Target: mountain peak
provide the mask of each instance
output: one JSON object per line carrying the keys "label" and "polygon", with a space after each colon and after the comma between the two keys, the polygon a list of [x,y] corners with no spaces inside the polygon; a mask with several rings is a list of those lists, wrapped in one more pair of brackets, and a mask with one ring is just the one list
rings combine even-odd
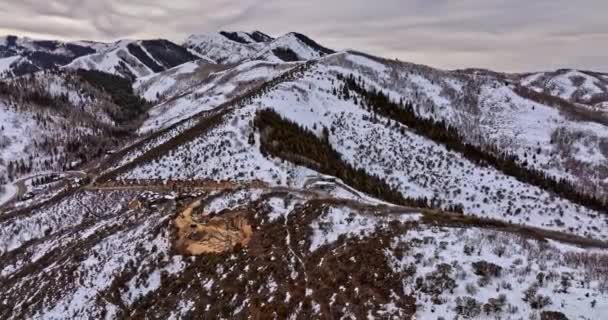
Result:
{"label": "mountain peak", "polygon": [[303,34],[292,32],[277,38],[276,39],[260,31],[247,32],[229,31],[221,31],[217,33],[194,35],[189,36],[183,45],[201,56],[217,63],[234,63],[250,59],[268,60],[277,62],[302,61],[318,58],[328,54],[334,53],[334,51],[322,46],[313,40]]}
{"label": "mountain peak", "polygon": [[262,32],[258,31],[254,31],[249,35],[258,42],[269,42],[273,40],[274,40],[274,38]]}
{"label": "mountain peak", "polygon": [[287,36],[293,36],[307,45],[316,50],[324,54],[331,54],[335,53],[335,51],[331,49],[329,49],[319,44],[318,43],[307,36],[303,34],[295,32],[292,32],[287,34]]}
{"label": "mountain peak", "polygon": [[235,42],[243,44],[262,43],[269,42],[273,40],[273,38],[263,33],[258,31],[254,31],[253,33],[243,32],[236,32],[220,31],[219,34]]}

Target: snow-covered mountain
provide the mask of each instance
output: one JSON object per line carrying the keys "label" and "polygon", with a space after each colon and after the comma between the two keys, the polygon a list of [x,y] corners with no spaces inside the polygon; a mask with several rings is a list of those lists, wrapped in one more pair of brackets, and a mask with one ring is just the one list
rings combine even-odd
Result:
{"label": "snow-covered mountain", "polygon": [[85,41],[71,42],[64,42],[44,40],[34,40],[27,38],[20,38],[13,36],[8,36],[0,40],[0,72],[3,78],[33,73],[42,70],[61,68],[95,70],[101,71],[122,76],[132,80],[166,70],[198,58],[183,47],[164,39],[150,40],[123,40],[112,43],[102,43]]}
{"label": "snow-covered mountain", "polygon": [[551,72],[543,72],[526,75],[521,77],[521,84],[533,90],[561,98],[575,103],[584,104],[601,111],[608,112],[608,74],[596,72],[568,69],[563,69]]}
{"label": "snow-covered mountain", "polygon": [[37,40],[26,38],[21,38],[14,36],[7,36],[0,39],[0,73],[2,77],[17,76],[42,70],[57,68],[66,65],[76,58],[86,55],[92,54],[104,49],[107,45],[103,43],[82,41],[78,42],[66,42],[43,40]]}
{"label": "snow-covered mountain", "polygon": [[199,54],[202,57],[217,63],[225,64],[236,63],[248,60],[263,60],[275,62],[281,62],[304,61],[321,57],[335,52],[333,50],[325,48],[306,36],[298,33],[289,33],[275,39],[263,33],[257,31],[252,33],[234,32],[223,32],[200,35],[192,35],[185,40],[184,46]]}
{"label": "snow-covered mountain", "polygon": [[137,41],[125,40],[116,42],[109,46],[104,50],[97,53],[80,57],[76,59],[66,66],[66,68],[73,69],[77,69],[96,70],[119,75],[133,80],[172,68],[190,61],[198,59],[184,48],[169,41],[160,39],[161,40],[145,40]]}
{"label": "snow-covered mountain", "polygon": [[[517,319],[601,319],[608,309],[608,123],[601,105],[605,74],[574,70],[527,74],[509,74],[477,69],[447,71],[351,51],[335,52],[298,33],[290,33],[275,39],[260,32],[224,32],[189,37],[181,50],[168,42],[121,41],[76,59],[60,72],[41,72],[5,81],[1,97],[9,144],[0,143],[4,163],[14,155],[37,162],[66,155],[68,137],[96,136],[111,141],[82,151],[81,182],[70,179],[74,172],[65,173],[65,184],[24,184],[36,197],[11,200],[0,212],[0,305],[0,318],[228,318]],[[40,152],[41,139],[51,139],[61,152]],[[50,131],[34,135],[24,146],[17,137],[35,129]]]}
{"label": "snow-covered mountain", "polygon": [[130,81],[109,75],[100,75],[81,70],[77,71],[41,71],[32,75],[13,78],[0,83],[0,125],[2,133],[0,137],[0,180],[4,183],[51,172],[60,172],[96,158],[123,143],[125,138],[133,134],[147,106],[145,102],[132,93]]}
{"label": "snow-covered mountain", "polygon": [[268,46],[256,54],[254,58],[265,60],[279,62],[284,62],[305,61],[319,58],[336,52],[330,49],[325,48],[306,36],[298,33],[289,33],[281,37],[280,37],[268,44]]}
{"label": "snow-covered mountain", "polygon": [[254,55],[258,52],[274,39],[269,36],[259,32],[260,37],[253,38],[252,34],[240,32],[221,32],[217,33],[213,33],[194,35],[189,36],[185,41],[183,45],[201,57],[216,63],[227,64],[236,63],[244,60]]}
{"label": "snow-covered mountain", "polygon": [[[355,52],[346,52],[327,56],[319,61],[335,65],[334,69],[366,76],[374,88],[381,89],[395,99],[414,102],[416,111],[421,117],[442,120],[458,128],[468,142],[485,147],[498,148],[518,157],[518,162],[529,167],[539,169],[558,179],[563,178],[573,182],[588,192],[606,196],[608,192],[608,152],[605,147],[608,136],[605,117],[601,112],[596,114],[583,105],[553,103],[550,95],[532,96],[525,88],[504,80],[509,76],[500,74],[481,76],[477,73],[457,71],[445,71],[408,63],[401,63],[382,59]],[[280,62],[266,63],[253,61],[228,68],[206,63],[195,73],[180,75],[180,82],[173,79],[170,70],[167,76],[159,75],[150,79],[144,78],[148,92],[141,93],[149,99],[159,95],[166,99],[150,110],[150,117],[141,129],[147,132],[162,128],[189,117],[200,111],[212,108],[234,96],[247,83],[245,92],[258,83],[281,74],[282,70],[290,65]]]}

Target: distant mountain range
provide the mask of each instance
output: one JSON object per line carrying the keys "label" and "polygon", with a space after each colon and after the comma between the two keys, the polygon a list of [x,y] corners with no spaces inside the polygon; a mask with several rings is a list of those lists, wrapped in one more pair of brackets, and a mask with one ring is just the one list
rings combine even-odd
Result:
{"label": "distant mountain range", "polygon": [[320,57],[335,52],[323,47],[304,35],[296,33],[291,33],[276,39],[260,32],[247,33],[239,32],[222,32],[215,34],[191,35],[182,46],[167,40],[123,40],[111,44],[85,41],[75,42],[66,42],[38,40],[8,36],[0,41],[0,72],[6,76],[17,76],[42,70],[58,68],[97,70],[116,74],[133,79],[157,73],[187,62],[203,58],[216,63],[237,63],[245,60],[290,61],[302,61]]}

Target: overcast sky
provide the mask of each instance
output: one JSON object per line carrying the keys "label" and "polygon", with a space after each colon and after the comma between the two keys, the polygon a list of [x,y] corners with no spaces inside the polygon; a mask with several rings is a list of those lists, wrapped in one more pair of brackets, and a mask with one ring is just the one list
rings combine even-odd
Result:
{"label": "overcast sky", "polygon": [[44,0],[3,0],[0,9],[0,33],[45,38],[102,40],[107,41],[122,38],[167,38],[180,42],[189,34],[211,32],[221,30],[259,30],[275,36],[291,31],[305,33],[322,44],[337,50],[350,48],[379,55],[448,69],[470,67],[481,67],[504,71],[530,71],[569,67],[608,71],[608,0],[317,0]]}

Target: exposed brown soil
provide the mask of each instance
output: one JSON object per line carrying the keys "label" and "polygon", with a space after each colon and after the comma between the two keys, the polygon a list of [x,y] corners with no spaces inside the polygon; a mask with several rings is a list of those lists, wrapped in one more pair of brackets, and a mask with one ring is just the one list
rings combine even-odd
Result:
{"label": "exposed brown soil", "polygon": [[250,241],[253,231],[251,226],[243,215],[243,212],[233,212],[221,216],[210,218],[205,218],[200,221],[193,217],[193,211],[201,205],[201,201],[199,199],[189,206],[176,217],[174,221],[174,225],[177,230],[177,239],[175,245],[176,249],[181,253],[185,255],[198,255],[210,253],[217,253],[226,252],[231,250],[238,245],[246,247]]}
{"label": "exposed brown soil", "polygon": [[[129,181],[125,183],[111,182],[89,187],[88,190],[105,191],[127,190],[134,191],[182,191],[193,192],[222,191],[251,188],[260,188],[277,195],[285,195],[289,194],[298,195],[311,199],[323,200],[323,202],[346,206],[361,210],[366,209],[374,211],[378,214],[403,214],[420,213],[424,216],[420,223],[450,227],[474,227],[514,233],[539,240],[549,239],[586,248],[608,248],[608,242],[574,235],[562,232],[527,226],[512,224],[501,220],[465,215],[452,212],[403,206],[370,206],[355,200],[337,199],[320,191],[282,187],[271,187],[260,181],[255,180],[247,182],[215,181],[210,180],[186,181],[173,181],[166,183],[155,181]],[[193,215],[197,215],[197,206],[193,208]]]}

